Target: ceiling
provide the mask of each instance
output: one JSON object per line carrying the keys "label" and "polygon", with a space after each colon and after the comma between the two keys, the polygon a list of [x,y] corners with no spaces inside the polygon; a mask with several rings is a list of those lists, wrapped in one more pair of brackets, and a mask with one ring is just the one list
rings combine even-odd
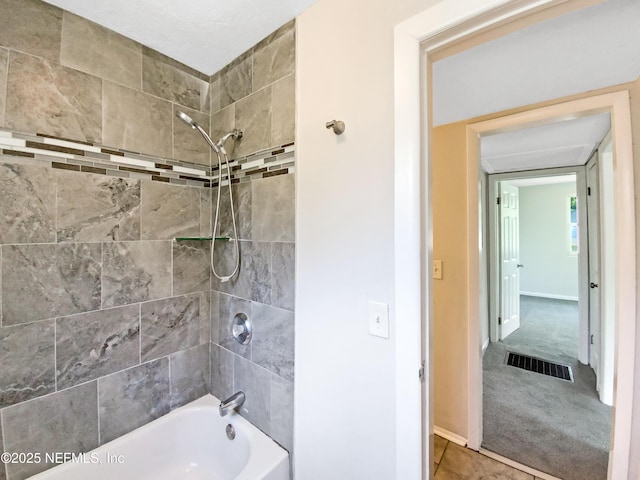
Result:
{"label": "ceiling", "polygon": [[495,173],[553,168],[568,166],[584,165],[610,129],[610,117],[607,113],[572,119],[488,136],[481,138],[481,167],[488,173]]}
{"label": "ceiling", "polygon": [[76,14],[108,28],[181,62],[207,75],[215,73],[242,53],[313,4],[316,0],[198,0],[179,1],[170,0],[44,0],[49,3]]}

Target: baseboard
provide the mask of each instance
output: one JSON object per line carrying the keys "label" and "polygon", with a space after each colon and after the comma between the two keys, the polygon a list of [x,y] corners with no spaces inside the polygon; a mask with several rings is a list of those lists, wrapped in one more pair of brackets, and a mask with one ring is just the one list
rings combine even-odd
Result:
{"label": "baseboard", "polygon": [[545,298],[562,300],[575,301],[579,301],[579,298],[577,297],[562,295],[551,294],[547,293],[529,292],[521,291],[519,295]]}
{"label": "baseboard", "polygon": [[443,438],[463,447],[467,447],[466,446],[468,442],[467,439],[437,426],[434,426],[434,434],[435,434]]}
{"label": "baseboard", "polygon": [[542,480],[563,480],[535,469],[515,461],[496,453],[487,450],[482,447],[479,452],[484,455],[523,472],[534,476]]}

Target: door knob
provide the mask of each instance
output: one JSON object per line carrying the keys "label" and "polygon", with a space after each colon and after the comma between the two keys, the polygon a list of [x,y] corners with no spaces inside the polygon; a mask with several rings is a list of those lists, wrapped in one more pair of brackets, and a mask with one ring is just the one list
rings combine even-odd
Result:
{"label": "door knob", "polygon": [[598,288],[599,285],[593,282],[590,283],[590,288]]}
{"label": "door knob", "polygon": [[516,264],[517,268],[522,268],[525,266],[522,264],[517,264],[517,266]]}

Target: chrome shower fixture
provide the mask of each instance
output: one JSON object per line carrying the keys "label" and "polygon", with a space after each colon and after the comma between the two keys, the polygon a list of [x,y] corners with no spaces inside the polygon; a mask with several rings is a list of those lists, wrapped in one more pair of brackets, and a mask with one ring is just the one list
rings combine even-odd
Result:
{"label": "chrome shower fixture", "polygon": [[[176,116],[192,128],[198,131],[216,154],[218,161],[219,184],[217,190],[215,217],[213,222],[211,236],[210,263],[213,275],[222,282],[226,282],[236,275],[239,269],[240,263],[240,255],[236,221],[231,183],[231,169],[228,155],[224,147],[224,143],[231,137],[235,140],[239,140],[244,136],[241,130],[235,129],[225,135],[215,144],[210,137],[199,124],[194,121],[190,116],[181,111],[177,111]],[[227,275],[221,275],[216,270],[215,263],[215,249],[217,233],[221,228],[219,223],[220,215],[220,202],[221,192],[224,186],[222,182],[223,168],[222,157],[224,156],[226,167],[227,187],[233,232],[233,241],[235,253],[235,261],[233,269],[231,273]],[[213,188],[213,180],[211,183]]]}
{"label": "chrome shower fixture", "polygon": [[235,129],[230,132],[229,132],[222,137],[220,139],[216,144],[216,145],[220,150],[222,152],[226,155],[226,152],[224,148],[224,144],[229,138],[233,137],[234,140],[239,140],[243,138],[243,131],[238,129]]}
{"label": "chrome shower fixture", "polygon": [[214,151],[214,152],[219,153],[219,147],[211,139],[204,129],[189,116],[185,113],[181,111],[177,111],[176,116],[181,119],[181,120],[192,128],[198,131],[203,137]]}

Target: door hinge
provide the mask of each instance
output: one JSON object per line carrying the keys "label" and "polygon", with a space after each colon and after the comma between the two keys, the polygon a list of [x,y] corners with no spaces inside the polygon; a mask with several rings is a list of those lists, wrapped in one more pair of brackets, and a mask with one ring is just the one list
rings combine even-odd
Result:
{"label": "door hinge", "polygon": [[421,366],[419,370],[419,378],[421,383],[425,383],[425,363],[424,359],[421,363]]}
{"label": "door hinge", "polygon": [[592,346],[594,343],[594,336],[593,333],[590,337],[590,342]]}
{"label": "door hinge", "polygon": [[496,201],[497,205],[500,205],[500,197],[497,197]]}
{"label": "door hinge", "polygon": [[502,325],[502,318],[500,317],[498,317],[498,325]]}
{"label": "door hinge", "polygon": [[591,196],[591,187],[588,187],[587,190],[587,195],[590,196]]}

